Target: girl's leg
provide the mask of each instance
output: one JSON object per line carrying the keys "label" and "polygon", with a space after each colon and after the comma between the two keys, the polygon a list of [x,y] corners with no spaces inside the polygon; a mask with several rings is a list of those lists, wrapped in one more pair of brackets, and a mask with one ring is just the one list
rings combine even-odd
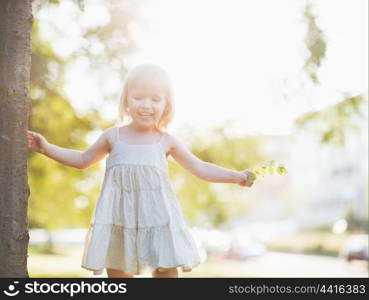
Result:
{"label": "girl's leg", "polygon": [[177,268],[172,268],[164,272],[159,272],[157,268],[153,273],[152,271],[152,277],[155,278],[178,278],[178,272]]}
{"label": "girl's leg", "polygon": [[135,278],[133,277],[135,276],[131,275],[126,274],[119,270],[113,269],[111,269],[107,268],[108,278]]}

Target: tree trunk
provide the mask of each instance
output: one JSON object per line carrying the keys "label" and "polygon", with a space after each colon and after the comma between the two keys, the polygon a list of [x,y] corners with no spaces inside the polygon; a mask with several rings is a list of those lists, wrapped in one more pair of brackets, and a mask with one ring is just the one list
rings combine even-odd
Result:
{"label": "tree trunk", "polygon": [[28,165],[27,167],[28,151],[26,133],[27,133],[30,104],[28,97],[31,61],[31,47],[32,13],[31,0],[0,0],[0,277],[28,277],[27,264],[27,253],[29,237],[28,231],[27,212],[29,190],[27,176]]}

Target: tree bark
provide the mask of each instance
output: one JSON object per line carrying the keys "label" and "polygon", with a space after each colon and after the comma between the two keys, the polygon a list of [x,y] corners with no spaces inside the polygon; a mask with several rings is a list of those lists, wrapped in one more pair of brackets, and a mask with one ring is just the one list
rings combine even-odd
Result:
{"label": "tree bark", "polygon": [[27,161],[28,157],[27,135],[29,114],[31,102],[28,97],[31,61],[31,49],[32,11],[31,0],[0,0],[0,277],[29,277],[27,269],[27,254],[29,237],[28,230],[27,212],[29,193],[27,173],[28,169]]}

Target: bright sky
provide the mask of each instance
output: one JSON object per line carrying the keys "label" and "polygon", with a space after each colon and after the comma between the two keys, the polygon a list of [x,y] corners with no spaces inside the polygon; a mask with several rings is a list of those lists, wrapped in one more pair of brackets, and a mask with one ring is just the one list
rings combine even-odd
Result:
{"label": "bright sky", "polygon": [[[309,1],[316,5],[314,9],[318,16],[318,24],[325,34],[327,43],[327,57],[318,73],[322,88],[308,85],[302,90],[299,85],[303,79],[300,69],[303,65],[306,54],[303,42],[306,24],[302,18],[302,10],[306,0],[185,0],[145,0],[142,9],[142,19],[147,23],[135,27],[134,37],[141,49],[128,60],[129,66],[147,62],[160,64],[169,72],[175,85],[175,117],[171,129],[189,124],[205,130],[231,119],[237,121],[230,134],[245,134],[260,133],[281,135],[290,133],[292,121],[303,112],[323,107],[342,100],[343,93],[367,93],[368,71],[368,30],[367,15],[368,9],[366,0],[339,0]],[[97,83],[86,74],[87,60],[81,57],[67,75],[66,93],[76,108],[83,109],[87,103],[102,106],[102,99],[98,97],[98,84],[103,85],[105,90],[114,91],[121,88],[119,78],[111,78]],[[108,17],[98,5],[98,0],[86,2],[85,25],[92,21],[103,24]],[[73,45],[73,38],[55,42],[61,54],[67,55]],[[113,120],[116,116],[117,100],[116,105],[104,106],[104,116]],[[52,22],[59,22],[68,33],[67,19],[60,12],[52,16]],[[50,29],[44,29],[44,34],[52,36]],[[75,46],[84,42],[75,40]],[[284,100],[284,95],[290,96],[290,100]]]}

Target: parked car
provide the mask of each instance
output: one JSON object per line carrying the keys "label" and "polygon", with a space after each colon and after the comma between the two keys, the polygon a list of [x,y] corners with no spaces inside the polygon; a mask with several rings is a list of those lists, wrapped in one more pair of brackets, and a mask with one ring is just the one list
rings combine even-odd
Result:
{"label": "parked car", "polygon": [[265,246],[261,243],[255,240],[248,237],[237,237],[232,239],[230,246],[226,254],[225,253],[225,257],[229,259],[242,260],[261,256],[266,253],[267,250]]}
{"label": "parked car", "polygon": [[359,234],[361,235],[355,235],[350,238],[349,238],[344,247],[342,252],[342,256],[349,261],[356,260],[364,260],[368,261],[368,235],[364,234]]}

